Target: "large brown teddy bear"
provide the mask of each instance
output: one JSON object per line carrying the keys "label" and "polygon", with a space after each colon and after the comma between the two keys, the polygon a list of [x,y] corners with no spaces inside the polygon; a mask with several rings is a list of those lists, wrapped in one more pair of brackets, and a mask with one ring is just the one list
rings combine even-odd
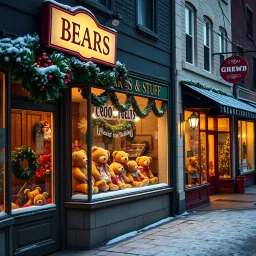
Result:
{"label": "large brown teddy bear", "polygon": [[126,175],[124,167],[119,163],[115,162],[113,162],[110,166],[114,172],[116,177],[117,178],[112,179],[113,183],[118,185],[119,187],[119,189],[130,188],[132,187],[131,184],[127,184],[130,183],[130,179]]}
{"label": "large brown teddy bear", "polygon": [[132,186],[137,187],[147,186],[149,183],[149,179],[141,173],[138,169],[138,163],[137,165],[136,161],[128,161],[127,166],[128,173],[127,174],[128,178],[132,181]]}
{"label": "large brown teddy bear", "polygon": [[136,157],[136,161],[139,166],[138,168],[143,175],[149,178],[151,184],[157,184],[159,182],[157,177],[154,177],[153,173],[152,172],[149,167],[150,163],[152,162],[152,158],[147,156]]}
{"label": "large brown teddy bear", "polygon": [[189,174],[189,184],[194,185],[196,185],[196,183],[200,184],[199,171],[199,167],[197,163],[197,161],[195,157],[191,157],[189,160],[189,164],[187,169]]}
{"label": "large brown teddy bear", "polygon": [[115,177],[115,174],[108,164],[107,163],[109,159],[110,155],[110,151],[103,149],[104,148],[94,146],[93,148],[92,146],[92,174],[95,179],[95,186],[101,191],[107,191],[109,190],[114,191],[119,190],[119,189],[118,185],[113,184],[112,179],[116,178]]}
{"label": "large brown teddy bear", "polygon": [[[80,150],[72,153],[72,190],[75,191],[84,193],[88,194],[88,182],[87,163],[87,156],[84,150]],[[92,184],[93,188],[92,189],[92,193],[96,193],[98,192],[98,188],[94,186],[95,181],[93,177],[92,178]]]}

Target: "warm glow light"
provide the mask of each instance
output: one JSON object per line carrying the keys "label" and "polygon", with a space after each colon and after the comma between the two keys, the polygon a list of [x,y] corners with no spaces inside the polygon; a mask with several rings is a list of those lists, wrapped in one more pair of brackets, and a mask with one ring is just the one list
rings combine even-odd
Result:
{"label": "warm glow light", "polygon": [[246,138],[246,134],[242,134],[242,138]]}
{"label": "warm glow light", "polygon": [[113,112],[113,116],[116,117],[118,116],[119,112],[120,111],[114,110]]}
{"label": "warm glow light", "polygon": [[140,120],[140,118],[136,116],[135,118],[135,122],[141,121]]}
{"label": "warm glow light", "polygon": [[92,113],[92,118],[94,118],[95,120],[96,116],[95,113]]}
{"label": "warm glow light", "polygon": [[189,118],[188,120],[189,122],[190,127],[194,130],[194,129],[198,127],[199,117],[193,112]]}

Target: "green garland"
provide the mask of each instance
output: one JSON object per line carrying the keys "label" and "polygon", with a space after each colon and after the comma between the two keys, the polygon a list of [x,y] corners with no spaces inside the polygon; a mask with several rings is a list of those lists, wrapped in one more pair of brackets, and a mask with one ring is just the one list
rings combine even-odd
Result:
{"label": "green garland", "polygon": [[[12,166],[12,171],[15,177],[21,180],[28,180],[32,178],[35,174],[38,168],[38,166],[37,157],[35,153],[30,147],[24,145],[19,148],[15,149],[11,154]],[[23,160],[27,160],[28,162],[28,168],[24,169],[22,162]]]}
{"label": "green garland", "polygon": [[[92,131],[97,125],[99,128],[103,128],[105,132],[113,134],[116,134],[120,132],[123,132],[130,129],[133,130],[133,135],[136,128],[135,123],[132,121],[127,121],[123,123],[118,123],[120,124],[113,125],[102,119],[95,119],[93,120],[92,121]],[[112,137],[107,136],[103,134],[103,140],[108,143],[111,143],[113,139],[113,135]],[[126,138],[126,140],[131,142],[134,140],[134,136],[127,135]],[[86,138],[85,139],[86,141]]]}
{"label": "green garland", "polygon": [[197,82],[190,80],[181,80],[180,82],[184,84],[186,84],[197,87],[197,88],[206,90],[215,92],[215,93],[219,94],[233,98],[234,98],[234,96],[230,94],[224,92],[218,89],[215,89],[211,87],[209,87],[205,85],[200,83],[201,82]]}

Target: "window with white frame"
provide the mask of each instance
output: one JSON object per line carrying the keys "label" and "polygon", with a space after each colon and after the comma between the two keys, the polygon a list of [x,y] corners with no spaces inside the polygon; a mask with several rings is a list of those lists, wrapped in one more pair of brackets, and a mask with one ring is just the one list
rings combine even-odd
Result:
{"label": "window with white frame", "polygon": [[210,73],[211,69],[211,25],[209,21],[210,20],[205,19],[204,22],[204,70],[209,71]]}
{"label": "window with white frame", "polygon": [[186,6],[185,11],[185,20],[186,38],[186,62],[193,64],[194,64],[194,13],[192,9],[190,7]]}
{"label": "window with white frame", "polygon": [[219,36],[219,49],[220,53],[224,53],[222,54],[220,54],[220,66],[224,60],[226,56],[225,52],[227,51],[227,44],[226,37],[226,33],[224,29],[220,29]]}

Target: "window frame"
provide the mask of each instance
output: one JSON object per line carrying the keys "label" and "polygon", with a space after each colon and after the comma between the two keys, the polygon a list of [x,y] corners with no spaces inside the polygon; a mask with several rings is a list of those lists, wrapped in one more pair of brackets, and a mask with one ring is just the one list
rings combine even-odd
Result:
{"label": "window frame", "polygon": [[256,57],[252,57],[252,68],[253,82],[253,88],[256,89]]}
{"label": "window frame", "polygon": [[[227,44],[226,35],[227,35],[226,31],[222,28],[220,28],[219,37],[219,47],[220,53],[227,52]],[[225,60],[226,56],[226,54],[220,54],[220,67],[222,63]]]}
{"label": "window frame", "polygon": [[139,17],[138,19],[139,11],[139,0],[136,0],[136,30],[141,33],[154,39],[158,39],[159,38],[158,31],[158,1],[156,0],[150,0],[152,4],[152,29],[145,26],[139,23]]}
{"label": "window frame", "polygon": [[[195,13],[193,9],[188,5],[186,3],[185,10],[185,25],[186,43],[186,62],[187,62],[193,65],[195,64]],[[188,61],[187,56],[187,46],[188,48],[187,41],[187,37],[190,37],[191,39],[191,62]],[[188,10],[190,15],[191,12],[191,24],[188,24],[188,25],[191,29],[191,34],[187,33],[190,29],[187,29],[187,23],[187,19],[186,10]],[[188,23],[190,22],[189,18],[188,20]]]}
{"label": "window frame", "polygon": [[253,12],[247,5],[246,8],[246,29],[247,37],[252,40],[253,40]]}
{"label": "window frame", "polygon": [[[203,30],[204,38],[204,70],[208,72],[211,72],[212,68],[212,35],[211,30],[212,24],[209,19],[205,18],[204,19],[204,32]],[[207,54],[209,54],[208,58],[207,58],[209,63],[206,63],[206,49],[210,52]],[[209,69],[207,69],[208,67],[209,65]]]}

